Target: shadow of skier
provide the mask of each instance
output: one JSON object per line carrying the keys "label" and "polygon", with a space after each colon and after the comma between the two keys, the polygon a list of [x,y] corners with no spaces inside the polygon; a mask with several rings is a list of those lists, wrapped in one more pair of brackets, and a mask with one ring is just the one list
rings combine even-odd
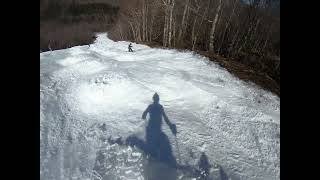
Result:
{"label": "shadow of skier", "polygon": [[177,163],[172,151],[171,145],[167,136],[161,129],[162,123],[162,116],[165,121],[171,130],[174,135],[176,135],[176,126],[170,122],[168,118],[165,113],[163,106],[159,102],[159,97],[156,92],[153,97],[153,103],[149,105],[142,115],[143,120],[144,118],[145,120],[148,113],[149,115],[148,125],[146,127],[146,132],[145,141],[135,136],[129,136],[126,140],[126,144],[131,146],[135,146],[143,151],[147,155],[148,159],[146,166],[145,176],[149,179],[159,180],[164,179],[173,180],[177,178],[176,171]]}
{"label": "shadow of skier", "polygon": [[[201,155],[197,165],[191,165],[185,164],[185,165],[177,163],[176,159],[172,151],[172,147],[169,140],[168,136],[161,130],[162,124],[163,119],[169,127],[172,133],[176,136],[177,132],[175,124],[171,123],[164,110],[163,106],[159,102],[159,96],[156,92],[153,97],[153,103],[148,106],[142,115],[142,119],[146,119],[146,118],[149,113],[149,117],[145,132],[145,138],[141,138],[136,135],[132,135],[128,137],[124,140],[120,137],[115,139],[109,138],[108,140],[108,144],[129,145],[127,146],[135,147],[143,151],[144,157],[144,166],[143,164],[144,179],[153,180],[174,180],[178,179],[178,174],[186,177],[199,179],[200,180],[206,180],[219,179],[224,180],[228,179],[228,178],[222,167],[219,167],[219,173],[214,175],[215,178],[212,177],[210,170],[213,166],[209,162],[207,155],[203,152]],[[103,159],[102,157],[97,159]],[[97,164],[103,164],[102,162]],[[97,170],[100,168],[96,168]]]}

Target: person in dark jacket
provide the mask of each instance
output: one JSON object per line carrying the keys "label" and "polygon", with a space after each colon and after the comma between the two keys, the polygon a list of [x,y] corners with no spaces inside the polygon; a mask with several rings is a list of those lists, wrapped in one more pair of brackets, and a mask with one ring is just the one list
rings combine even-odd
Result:
{"label": "person in dark jacket", "polygon": [[133,52],[132,48],[132,44],[130,43],[128,47],[129,52]]}

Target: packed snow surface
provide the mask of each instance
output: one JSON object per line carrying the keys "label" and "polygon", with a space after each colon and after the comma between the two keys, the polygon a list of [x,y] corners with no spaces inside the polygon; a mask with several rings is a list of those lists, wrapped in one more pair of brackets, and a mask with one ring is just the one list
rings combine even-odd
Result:
{"label": "packed snow surface", "polygon": [[[132,43],[134,52],[128,52],[128,42],[121,41],[115,42],[109,39],[106,33],[97,34],[97,39],[93,44],[48,52],[40,53],[40,175],[42,180],[85,179],[184,179],[265,179],[269,180],[280,179],[280,99],[273,94],[236,78],[218,65],[201,56],[194,54],[190,51],[182,52],[175,50],[159,49]],[[177,164],[173,169],[166,161],[158,162],[140,148],[126,143],[129,137],[134,137],[143,141],[148,121],[141,118],[143,112],[152,101],[152,96],[156,91],[160,97],[160,102],[171,123],[176,124],[177,136],[173,135],[166,123],[162,124],[162,138],[167,139],[165,146],[169,149]],[[205,169],[200,163],[205,160]],[[172,172],[168,177],[161,177]]]}

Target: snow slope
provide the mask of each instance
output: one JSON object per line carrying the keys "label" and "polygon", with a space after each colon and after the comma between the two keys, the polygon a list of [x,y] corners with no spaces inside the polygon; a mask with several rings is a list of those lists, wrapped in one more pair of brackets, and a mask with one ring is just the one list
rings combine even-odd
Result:
{"label": "snow slope", "polygon": [[[40,175],[42,179],[146,179],[146,171],[153,173],[165,171],[160,165],[151,166],[147,156],[141,149],[112,142],[105,139],[126,138],[133,135],[144,139],[146,121],[141,119],[142,113],[152,101],[152,96],[156,91],[160,96],[160,100],[170,121],[176,124],[178,133],[176,139],[166,124],[162,125],[163,132],[168,137],[173,154],[179,164],[190,167],[190,171],[199,169],[198,164],[202,152],[207,156],[210,166],[209,179],[280,179],[280,99],[273,94],[238,79],[216,64],[208,61],[208,59],[189,52],[179,52],[175,50],[157,49],[133,43],[134,54],[127,52],[128,42],[115,42],[107,38],[107,34],[98,34],[96,41],[89,46],[80,46],[49,52],[40,53]],[[197,175],[176,168],[176,179],[196,179]]]}

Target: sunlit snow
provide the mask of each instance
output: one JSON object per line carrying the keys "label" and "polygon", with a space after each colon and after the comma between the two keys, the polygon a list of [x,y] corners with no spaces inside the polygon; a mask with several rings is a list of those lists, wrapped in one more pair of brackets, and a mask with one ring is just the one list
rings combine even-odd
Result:
{"label": "sunlit snow", "polygon": [[280,99],[273,94],[238,79],[216,64],[211,62],[207,58],[194,54],[190,51],[180,52],[176,50],[158,49],[133,43],[133,54],[127,51],[128,42],[115,42],[107,38],[107,34],[98,34],[96,41],[89,46],[80,46],[49,52],[40,53],[40,175],[42,180],[77,179],[157,179],[164,173],[169,173],[165,164],[152,164],[147,155],[138,148],[119,143],[111,143],[108,139],[116,140],[120,138],[124,140],[130,136],[134,135],[143,139],[145,134],[146,120],[141,119],[142,113],[151,102],[153,94],[157,92],[169,120],[177,126],[177,137],[173,135],[167,125],[163,123],[162,127],[164,134],[168,137],[173,154],[178,164],[186,168],[176,168],[174,179],[199,179],[199,162],[201,154],[205,154],[210,165],[208,179],[280,179]]}

